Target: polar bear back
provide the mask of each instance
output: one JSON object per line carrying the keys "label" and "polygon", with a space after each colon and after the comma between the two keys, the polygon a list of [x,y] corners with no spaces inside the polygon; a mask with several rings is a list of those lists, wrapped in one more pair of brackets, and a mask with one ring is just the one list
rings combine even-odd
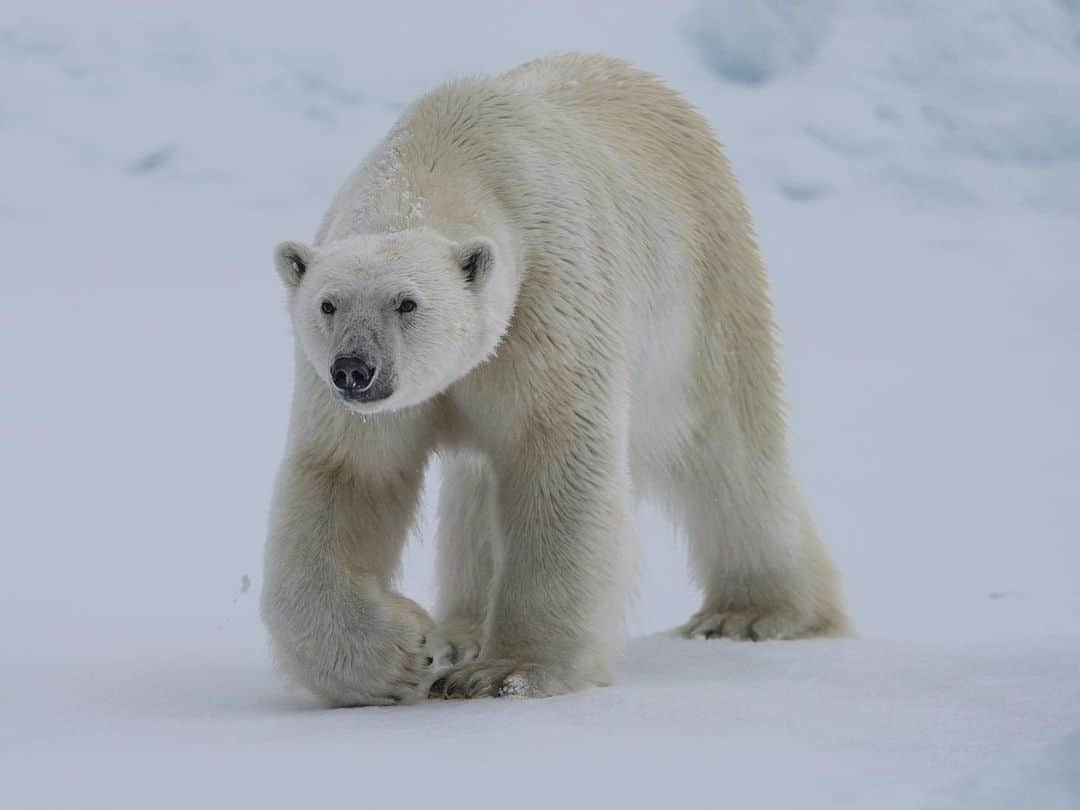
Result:
{"label": "polar bear back", "polygon": [[364,232],[392,232],[425,225],[457,238],[480,232],[511,234],[504,247],[523,269],[516,319],[519,330],[530,317],[552,333],[563,326],[552,320],[561,303],[591,301],[584,316],[612,325],[617,334],[602,347],[611,361],[634,364],[633,390],[649,394],[636,397],[632,423],[649,428],[636,445],[670,446],[668,432],[689,430],[679,411],[705,401],[718,403],[714,416],[724,433],[756,434],[753,445],[766,453],[782,433],[780,393],[766,280],[743,199],[729,166],[706,121],[682,97],[657,78],[621,60],[595,55],[565,54],[535,60],[495,77],[471,77],[448,82],[418,99],[342,187],[323,220],[316,242],[326,242]]}

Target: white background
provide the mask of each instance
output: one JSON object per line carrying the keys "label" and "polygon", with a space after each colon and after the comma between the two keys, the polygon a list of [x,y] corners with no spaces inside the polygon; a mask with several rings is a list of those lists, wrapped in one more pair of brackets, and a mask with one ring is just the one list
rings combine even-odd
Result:
{"label": "white background", "polygon": [[[1068,0],[815,2],[511,3],[127,3],[5,3],[0,20],[0,807],[134,806],[620,806],[953,808],[1080,807],[1080,472],[1080,4]],[[859,639],[784,643],[687,642],[656,634],[686,619],[696,606],[678,536],[657,514],[642,509],[639,589],[627,617],[629,643],[615,687],[547,701],[488,701],[325,712],[281,684],[269,665],[256,609],[269,487],[283,443],[291,378],[291,337],[269,251],[282,238],[309,239],[335,187],[416,94],[455,74],[498,70],[564,48],[622,54],[663,76],[702,109],[727,148],[754,212],[783,332],[794,458],[824,535],[842,571]],[[430,475],[423,522],[406,555],[401,587],[424,604],[432,599],[435,468]]]}

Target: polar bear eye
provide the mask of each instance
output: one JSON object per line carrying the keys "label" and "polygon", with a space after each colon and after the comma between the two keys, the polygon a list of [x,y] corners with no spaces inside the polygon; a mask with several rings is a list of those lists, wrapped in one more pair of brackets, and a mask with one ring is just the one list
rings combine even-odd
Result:
{"label": "polar bear eye", "polygon": [[415,301],[407,298],[400,303],[397,309],[398,312],[404,314],[410,313],[416,310],[417,306]]}
{"label": "polar bear eye", "polygon": [[324,300],[321,305],[321,311],[327,315],[331,315],[336,312],[336,308],[334,304],[328,300]]}

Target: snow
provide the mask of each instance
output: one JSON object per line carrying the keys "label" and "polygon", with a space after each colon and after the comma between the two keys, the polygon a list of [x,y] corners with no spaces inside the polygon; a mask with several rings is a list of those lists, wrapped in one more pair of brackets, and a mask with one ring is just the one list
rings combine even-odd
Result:
{"label": "snow", "polygon": [[[1,448],[5,564],[0,569],[0,807],[274,806],[649,806],[987,808],[1080,806],[1080,520],[1077,516],[1080,317],[1080,6],[1074,2],[882,0],[821,3],[605,3],[305,4],[302,10],[216,3],[15,3],[0,20],[0,278]],[[282,238],[308,239],[336,186],[417,92],[452,74],[501,69],[540,53],[572,47],[624,54],[667,77],[710,117],[744,183],[770,270],[783,337],[795,460],[819,523],[842,571],[859,638],[789,643],[690,642],[660,634],[696,609],[679,539],[657,513],[641,508],[641,580],[628,619],[629,642],[613,687],[546,701],[502,700],[327,712],[283,686],[270,667],[256,610],[269,486],[282,445],[291,382],[289,330],[269,251]],[[436,467],[430,472],[419,535],[406,552],[402,590],[431,604]]]}
{"label": "snow", "polygon": [[698,46],[707,65],[714,71],[730,81],[748,85],[759,85],[806,64],[816,55],[829,31],[833,14],[831,0],[760,0],[752,4],[731,0],[720,0],[714,3],[702,4],[687,21],[685,32]]}

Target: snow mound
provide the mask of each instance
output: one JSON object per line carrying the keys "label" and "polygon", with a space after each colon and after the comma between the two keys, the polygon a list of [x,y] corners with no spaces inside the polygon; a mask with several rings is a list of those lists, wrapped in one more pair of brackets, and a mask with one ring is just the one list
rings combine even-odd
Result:
{"label": "snow mound", "polygon": [[811,60],[828,34],[832,3],[825,0],[761,0],[749,4],[741,0],[721,0],[705,4],[689,19],[687,28],[709,67],[720,76],[734,83],[753,86],[760,85]]}
{"label": "snow mound", "polygon": [[910,14],[935,23],[910,28],[905,36],[895,38],[895,47],[883,55],[881,67],[890,71],[898,84],[907,87],[931,136],[945,150],[997,162],[1023,164],[1050,164],[1080,158],[1080,56],[1080,5],[1046,0],[1004,2],[979,9],[964,3],[944,4],[916,0],[901,6]]}
{"label": "snow mound", "polygon": [[[772,188],[791,201],[806,203],[861,185],[876,192],[889,185],[917,204],[1020,205],[1071,212],[1080,207],[1080,59],[1080,4],[1074,0],[1005,0],[993,4],[972,0],[942,3],[931,0],[840,0],[822,4],[774,1],[766,3],[703,3],[684,27],[712,75],[755,91],[724,102],[729,111],[721,132],[738,151],[741,136],[753,139],[756,152],[763,137],[775,141],[768,152],[777,156]],[[754,133],[739,132],[737,120],[747,112],[736,105],[745,103],[759,123]],[[829,183],[823,172],[845,178],[840,184]]]}

